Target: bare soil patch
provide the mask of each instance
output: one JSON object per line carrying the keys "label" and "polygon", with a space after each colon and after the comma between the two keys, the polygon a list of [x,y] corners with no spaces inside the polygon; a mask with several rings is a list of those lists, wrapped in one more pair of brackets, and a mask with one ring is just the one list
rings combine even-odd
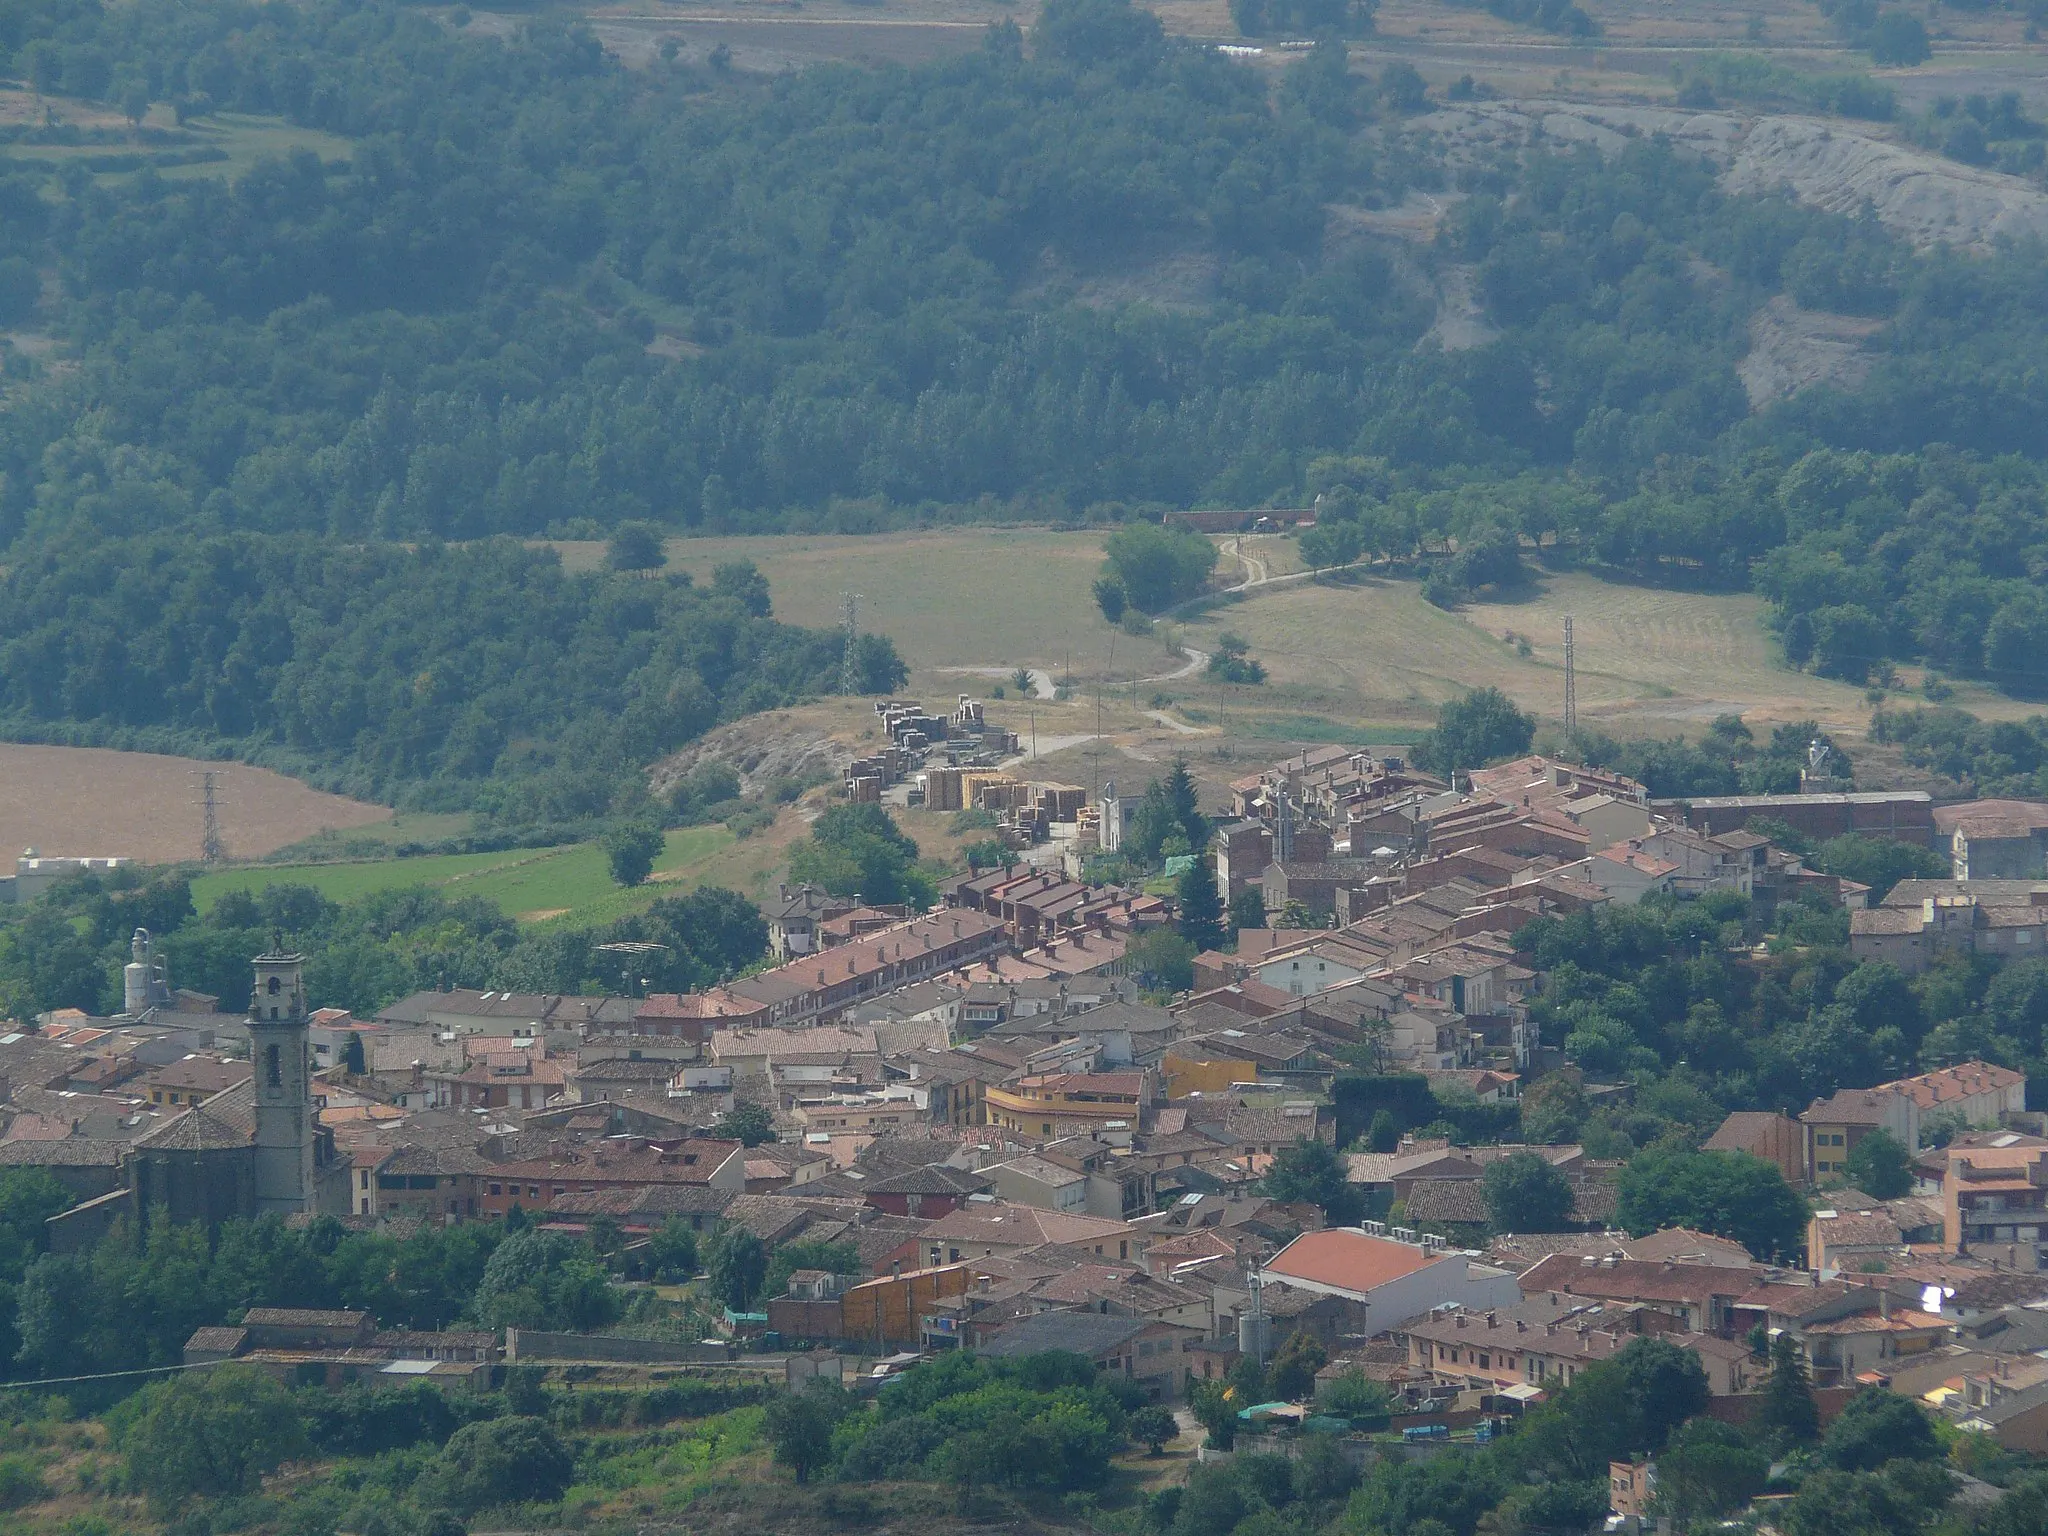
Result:
{"label": "bare soil patch", "polygon": [[1876,358],[1863,344],[1882,328],[1882,321],[1804,309],[1787,295],[1774,296],[1751,318],[1750,350],[1737,369],[1754,411],[1819,383],[1835,383],[1853,389],[1865,381]]}
{"label": "bare soil patch", "polygon": [[32,90],[0,85],[0,126],[42,125],[51,120],[81,128],[127,129],[129,125],[125,117],[112,107],[70,98],[43,95]]}
{"label": "bare soil patch", "polygon": [[201,839],[200,770],[212,767],[218,776],[222,834],[231,858],[256,858],[325,830],[356,828],[391,819],[391,809],[328,794],[271,771],[239,764],[207,763],[171,756],[88,748],[0,743],[0,855],[32,847],[52,855],[126,856],[155,864],[198,858]]}

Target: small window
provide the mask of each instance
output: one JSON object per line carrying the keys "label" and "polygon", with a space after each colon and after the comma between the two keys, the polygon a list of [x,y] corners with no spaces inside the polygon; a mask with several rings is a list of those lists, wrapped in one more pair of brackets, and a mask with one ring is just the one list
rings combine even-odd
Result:
{"label": "small window", "polygon": [[282,1088],[281,1058],[281,1047],[277,1044],[271,1044],[266,1047],[265,1063],[266,1081],[271,1088]]}
{"label": "small window", "polygon": [[271,996],[278,996],[282,990],[282,982],[278,976],[274,975],[268,978],[266,990]]}

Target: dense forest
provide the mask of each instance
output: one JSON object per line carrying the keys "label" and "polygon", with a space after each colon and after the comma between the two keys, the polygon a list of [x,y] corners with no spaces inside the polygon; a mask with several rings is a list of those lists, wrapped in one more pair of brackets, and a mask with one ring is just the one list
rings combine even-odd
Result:
{"label": "dense forest", "polygon": [[[0,346],[0,542],[10,546],[1,705],[15,734],[174,732],[318,763],[338,786],[425,803],[475,803],[479,782],[552,778],[511,820],[582,815],[600,795],[570,762],[644,756],[718,718],[800,693],[819,678],[824,643],[722,617],[708,646],[688,637],[716,597],[563,577],[510,550],[442,551],[432,541],[605,531],[633,518],[686,530],[875,528],[938,515],[1128,518],[1165,504],[1326,500],[1367,549],[1396,556],[1524,542],[1635,580],[1757,585],[1772,598],[1791,660],[1854,679],[1909,658],[2025,693],[2048,682],[2042,468],[2048,261],[2038,249],[1915,253],[1872,221],[1718,191],[1710,167],[1647,137],[1611,157],[1550,144],[1457,164],[1412,118],[1430,102],[1412,69],[1357,76],[1335,44],[1301,56],[1279,79],[1164,34],[1124,0],[1054,0],[1030,39],[1001,24],[973,56],[908,70],[816,69],[766,82],[670,62],[627,72],[584,29],[538,19],[503,37],[384,3],[62,4],[8,13],[0,48],[37,88],[200,120],[221,109],[270,114],[350,140],[346,161],[301,152],[241,176],[63,173],[24,157],[0,183],[0,304],[23,330],[58,338],[77,363]],[[1886,321],[1870,379],[1752,412],[1736,373],[1756,305],[1780,291],[1808,306]],[[1423,189],[1459,193],[1425,263],[1466,265],[1498,338],[1462,353],[1425,342],[1437,303],[1410,263],[1334,216]],[[1193,253],[1211,276],[1192,302],[1101,301],[1089,284]],[[361,540],[425,541],[404,557]]]}
{"label": "dense forest", "polygon": [[[632,573],[565,575],[554,552],[500,539],[463,546],[342,545],[304,534],[89,539],[78,533],[27,551],[0,581],[0,711],[13,735],[132,746],[199,747],[225,742],[335,789],[418,805],[471,806],[506,826],[562,826],[643,809],[648,793],[636,769],[725,720],[837,687],[844,637],[771,620],[767,584],[750,565],[723,566],[708,586]],[[859,684],[872,693],[898,687],[905,669],[885,638],[863,637]]]}
{"label": "dense forest", "polygon": [[414,887],[336,903],[307,886],[270,885],[258,895],[227,892],[202,915],[196,913],[187,878],[177,874],[150,878],[121,871],[73,879],[0,925],[0,1010],[20,1018],[67,1006],[103,1015],[120,1005],[120,972],[134,928],[149,928],[179,985],[214,995],[231,1014],[248,1006],[252,958],[282,937],[308,956],[308,989],[325,1004],[369,1015],[413,990],[468,986],[550,993],[604,992],[620,986],[618,963],[597,950],[602,943],[636,942],[661,946],[633,961],[636,977],[652,990],[693,991],[761,964],[767,957],[767,928],[755,904],[736,892],[708,887],[653,902],[648,910],[593,927],[521,927],[489,901]]}

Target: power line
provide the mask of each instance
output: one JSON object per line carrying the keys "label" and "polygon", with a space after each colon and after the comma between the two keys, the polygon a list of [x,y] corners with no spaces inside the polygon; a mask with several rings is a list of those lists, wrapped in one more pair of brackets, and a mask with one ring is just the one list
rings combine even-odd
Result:
{"label": "power line", "polygon": [[857,616],[860,594],[848,591],[842,594],[844,642],[840,683],[841,696],[854,696],[858,691],[857,643],[858,639]]}
{"label": "power line", "polygon": [[110,1380],[206,1369],[229,1362],[225,1360],[195,1362],[74,1376],[16,1381],[8,1383],[9,1387],[24,1388]]}
{"label": "power line", "polygon": [[203,864],[212,865],[226,861],[226,853],[220,826],[220,809],[227,801],[219,792],[219,781],[223,777],[218,770],[206,769],[195,772],[194,776],[200,780],[199,790],[202,819],[200,857]]}
{"label": "power line", "polygon": [[1563,640],[1565,679],[1564,684],[1564,729],[1567,739],[1575,739],[1577,732],[1577,710],[1574,624],[1573,617],[1568,614],[1563,618]]}

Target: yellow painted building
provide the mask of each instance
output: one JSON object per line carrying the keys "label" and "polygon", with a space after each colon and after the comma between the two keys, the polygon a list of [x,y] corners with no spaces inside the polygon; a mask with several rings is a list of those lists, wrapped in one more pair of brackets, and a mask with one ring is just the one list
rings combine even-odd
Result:
{"label": "yellow painted building", "polygon": [[1234,1083],[1254,1082],[1258,1080],[1258,1064],[1251,1060],[1220,1057],[1182,1057],[1169,1050],[1160,1065],[1168,1100],[1180,1099],[1194,1093],[1213,1094],[1227,1092]]}
{"label": "yellow painted building", "polygon": [[1088,1133],[1111,1122],[1125,1122],[1135,1129],[1146,1100],[1145,1074],[1141,1072],[1050,1074],[1023,1078],[1014,1083],[987,1086],[983,1095],[988,1122],[1030,1136],[1053,1136]]}

